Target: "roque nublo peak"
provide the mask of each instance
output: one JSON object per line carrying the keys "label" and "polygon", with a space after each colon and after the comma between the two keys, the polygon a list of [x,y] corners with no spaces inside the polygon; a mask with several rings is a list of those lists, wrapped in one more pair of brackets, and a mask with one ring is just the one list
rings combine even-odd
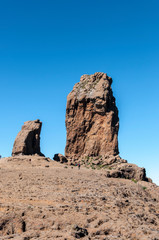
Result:
{"label": "roque nublo peak", "polygon": [[112,78],[107,76],[108,75],[104,73],[98,72],[92,75],[83,75],[80,80],[80,82],[75,85],[72,91],[67,98],[66,118],[67,140],[66,144],[65,153],[66,157],[70,157],[77,158],[84,156],[96,156],[108,154],[111,155],[116,155],[119,153],[118,146],[118,133],[119,125],[118,110],[116,106],[115,101],[111,87],[112,82]]}
{"label": "roque nublo peak", "polygon": [[[81,78],[79,83],[75,84],[74,88],[67,97],[66,118],[66,122],[67,138],[65,150],[65,156],[59,153],[54,155],[54,160],[69,165],[74,165],[79,164],[96,169],[104,168],[107,177],[134,179],[148,181],[152,181],[146,177],[146,172],[145,168],[141,168],[133,164],[128,164],[126,160],[122,159],[119,155],[118,142],[118,136],[119,124],[118,109],[117,109],[111,86],[112,82],[112,78],[105,73],[98,72],[91,75],[83,75]],[[45,156],[40,151],[40,133],[42,124],[39,119],[34,121],[29,121],[25,122],[17,136],[14,145],[12,153],[13,156],[18,155],[32,155],[37,154],[41,156]]]}

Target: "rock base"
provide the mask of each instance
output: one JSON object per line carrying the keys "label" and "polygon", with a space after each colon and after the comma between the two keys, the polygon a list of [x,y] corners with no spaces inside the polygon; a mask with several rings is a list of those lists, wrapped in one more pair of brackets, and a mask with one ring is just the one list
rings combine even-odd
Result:
{"label": "rock base", "polygon": [[137,165],[128,163],[127,160],[123,159],[118,155],[114,156],[107,155],[101,156],[96,157],[84,156],[78,159],[71,158],[67,158],[61,154],[55,154],[54,158],[53,158],[55,161],[69,165],[76,166],[80,163],[81,166],[91,169],[105,171],[105,176],[109,178],[119,178],[130,179],[136,181],[145,181],[152,182],[152,180],[151,179],[146,177],[146,172],[145,168],[138,167]]}

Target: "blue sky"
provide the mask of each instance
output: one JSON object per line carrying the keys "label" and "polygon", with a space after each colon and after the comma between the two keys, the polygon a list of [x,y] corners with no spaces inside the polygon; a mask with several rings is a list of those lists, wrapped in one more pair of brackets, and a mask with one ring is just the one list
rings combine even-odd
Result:
{"label": "blue sky", "polygon": [[102,0],[95,1],[85,0],[76,1],[70,0],[65,1],[39,0],[1,0],[0,5],[0,84],[1,96],[0,107],[1,111],[0,124],[0,155],[10,157],[15,137],[25,121],[39,118],[43,123],[41,138],[41,149],[44,154],[52,158],[55,153],[64,153],[66,137],[65,124],[65,118],[66,98],[76,82],[80,81],[80,76],[84,74],[92,74],[99,71],[105,72],[113,78],[113,91],[119,111],[120,122],[119,141],[120,156],[131,162],[146,168],[148,177],[151,177],[159,185],[159,159],[158,155],[159,115],[159,29],[159,0],[142,0],[138,1],[116,0],[112,1]]}

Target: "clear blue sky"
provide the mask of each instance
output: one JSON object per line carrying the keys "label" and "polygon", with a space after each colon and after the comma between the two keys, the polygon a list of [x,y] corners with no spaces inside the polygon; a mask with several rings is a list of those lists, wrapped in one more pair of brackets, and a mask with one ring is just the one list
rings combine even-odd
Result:
{"label": "clear blue sky", "polygon": [[113,78],[113,90],[119,110],[120,124],[119,141],[120,155],[130,162],[146,168],[148,176],[159,184],[159,76],[159,0],[153,0],[111,0],[90,0],[54,0],[0,0],[0,93],[0,107],[1,111],[0,122],[0,155],[10,157],[15,137],[25,121],[39,118],[43,123],[41,138],[41,149],[44,154],[52,158],[55,153],[64,153],[66,137],[65,124],[65,118],[66,98],[76,82],[80,81],[80,76],[84,74],[92,74],[100,71],[105,72]]}

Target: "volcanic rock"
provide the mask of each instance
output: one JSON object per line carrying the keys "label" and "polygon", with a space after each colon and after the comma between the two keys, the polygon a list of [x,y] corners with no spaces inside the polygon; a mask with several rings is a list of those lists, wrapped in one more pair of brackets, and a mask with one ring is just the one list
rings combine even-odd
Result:
{"label": "volcanic rock", "polygon": [[149,181],[149,180],[146,176],[146,172],[145,168],[141,168],[134,164],[124,163],[120,163],[120,164],[115,166],[112,165],[110,169],[112,170],[106,173],[106,177],[114,178],[118,178],[133,179],[139,181],[139,180],[144,181]]}
{"label": "volcanic rock", "polygon": [[87,229],[80,228],[79,226],[74,226],[73,230],[75,231],[72,233],[72,237],[73,236],[78,239],[82,238],[88,235],[88,233]]}
{"label": "volcanic rock", "polygon": [[69,158],[77,159],[86,156],[98,156],[108,154],[112,155],[116,155],[119,153],[118,148],[118,133],[119,125],[118,110],[116,106],[111,86],[112,82],[112,78],[107,76],[108,75],[104,73],[98,72],[92,75],[83,75],[80,80],[80,82],[75,85],[73,89],[67,98],[66,121],[67,138],[65,152],[65,156]]}
{"label": "volcanic rock", "polygon": [[42,123],[39,119],[32,121],[28,121],[24,123],[21,130],[18,134],[15,140],[12,152],[12,156],[19,155],[19,154],[26,155],[32,155],[34,154],[43,155],[40,151],[40,135]]}
{"label": "volcanic rock", "polygon": [[61,163],[67,163],[68,161],[65,156],[61,155],[63,154],[57,153],[59,154],[55,154],[53,158],[53,160]]}
{"label": "volcanic rock", "polygon": [[[67,141],[66,140],[65,155],[66,159],[68,160],[67,164],[76,166],[79,163],[87,168],[98,169],[104,169],[106,178],[119,178],[132,179],[144,181],[153,181],[146,177],[146,170],[135,165],[127,163],[127,161],[119,156],[118,143],[118,133],[119,125],[118,110],[116,106],[111,86],[112,82],[112,78],[107,76],[105,73],[98,72],[92,75],[83,75],[80,80],[80,82],[76,84],[70,93],[67,98],[66,119]],[[65,156],[55,157],[61,163],[67,163],[62,160]]]}

